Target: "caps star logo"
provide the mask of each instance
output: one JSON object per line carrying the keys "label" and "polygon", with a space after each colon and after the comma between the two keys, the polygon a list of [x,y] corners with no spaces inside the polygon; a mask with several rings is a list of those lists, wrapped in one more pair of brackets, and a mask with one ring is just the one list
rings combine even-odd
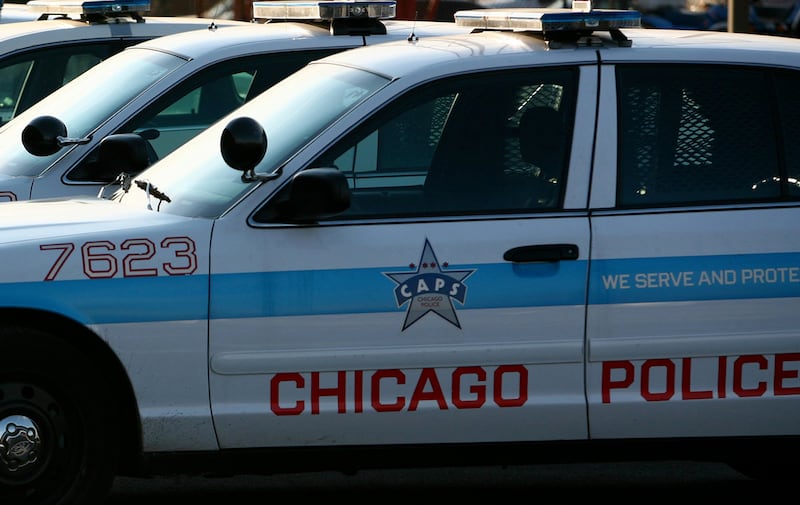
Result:
{"label": "caps star logo", "polygon": [[409,265],[416,271],[408,273],[403,272],[391,273],[384,272],[384,275],[396,283],[394,291],[398,308],[408,303],[406,317],[402,330],[406,329],[431,311],[455,326],[461,329],[452,300],[456,300],[463,305],[466,297],[467,287],[464,282],[475,270],[464,270],[452,271],[442,270],[442,266],[446,269],[449,264],[440,265],[427,238],[418,265]]}

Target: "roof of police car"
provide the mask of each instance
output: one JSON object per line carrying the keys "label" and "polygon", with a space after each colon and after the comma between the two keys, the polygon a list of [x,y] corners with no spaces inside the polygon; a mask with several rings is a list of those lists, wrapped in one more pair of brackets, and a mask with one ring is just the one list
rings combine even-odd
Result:
{"label": "roof of police car", "polygon": [[437,72],[446,73],[441,66],[468,67],[476,69],[520,65],[526,65],[532,62],[547,64],[596,62],[598,48],[602,51],[603,60],[609,62],[620,61],[657,62],[661,61],[726,62],[738,64],[762,64],[774,57],[794,67],[800,67],[800,39],[762,35],[708,31],[674,30],[643,28],[629,28],[620,30],[631,42],[631,47],[621,47],[613,42],[608,32],[595,32],[603,42],[602,47],[582,46],[567,42],[551,47],[540,35],[519,31],[488,31],[458,35],[421,38],[415,42],[394,41],[335,54],[321,60],[365,69],[395,78],[422,68],[438,68]]}
{"label": "roof of police car", "polygon": [[23,48],[27,46],[52,44],[73,40],[85,40],[132,37],[151,37],[174,33],[175,26],[182,26],[190,30],[194,27],[198,29],[208,28],[212,23],[218,27],[237,26],[246,26],[250,24],[244,21],[191,17],[152,17],[144,15],[145,22],[139,23],[129,21],[104,23],[89,23],[74,19],[62,18],[4,23],[0,36],[0,43],[2,43],[2,52],[9,52],[16,48]]}
{"label": "roof of police car", "polygon": [[[315,40],[337,38],[342,40],[342,45],[359,45],[362,38],[349,35],[332,36],[327,25],[301,22],[282,22],[252,23],[216,32],[185,32],[143,42],[137,46],[170,52],[192,58],[199,58],[212,53],[218,60],[226,50],[231,54],[242,54],[262,52],[283,47],[290,49],[321,45]],[[405,39],[413,34],[420,38],[445,34],[462,34],[470,32],[469,28],[457,26],[451,22],[422,21],[418,22],[389,19],[381,21],[386,26],[387,36],[379,35],[366,35],[379,41],[386,39]]]}

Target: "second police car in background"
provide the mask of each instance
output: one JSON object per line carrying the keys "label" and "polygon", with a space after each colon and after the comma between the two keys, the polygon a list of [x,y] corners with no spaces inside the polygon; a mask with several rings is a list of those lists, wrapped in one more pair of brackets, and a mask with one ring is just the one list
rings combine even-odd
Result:
{"label": "second police car in background", "polygon": [[97,0],[74,1],[62,0],[33,0],[24,5],[7,5],[3,8],[0,20],[3,24],[0,34],[0,126],[44,97],[92,66],[131,45],[160,36],[193,30],[215,30],[222,27],[249,24],[239,21],[184,17],[146,16],[150,9],[150,0],[131,0],[127,1]]}
{"label": "second police car in background", "polygon": [[[583,5],[575,10],[463,11],[457,20],[478,33],[395,42],[342,52],[312,63],[243,106],[119,188],[111,197],[12,202],[0,205],[0,345],[9,354],[0,371],[0,479],[6,499],[26,495],[62,505],[104,493],[114,476],[223,469],[231,473],[407,465],[508,463],[587,455],[594,458],[697,458],[730,462],[738,468],[794,476],[797,462],[773,457],[775,449],[791,455],[800,432],[800,236],[794,231],[800,212],[799,112],[800,40],[740,34],[639,29],[637,12],[592,10]],[[113,146],[143,157],[143,138],[132,134]]]}
{"label": "second police car in background", "polygon": [[130,157],[99,162],[102,142],[106,136],[119,133],[145,135],[149,141],[150,162],[162,157],[221,117],[311,60],[343,50],[380,42],[439,34],[466,33],[470,29],[443,22],[418,22],[394,20],[395,1],[362,2],[352,9],[354,2],[253,2],[255,18],[269,22],[245,23],[233,29],[196,32],[163,37],[131,47],[98,65],[86,74],[62,87],[0,129],[0,149],[4,153],[0,168],[0,202],[70,195],[96,195],[102,186],[114,180],[120,172],[135,174],[145,167],[132,165]]}

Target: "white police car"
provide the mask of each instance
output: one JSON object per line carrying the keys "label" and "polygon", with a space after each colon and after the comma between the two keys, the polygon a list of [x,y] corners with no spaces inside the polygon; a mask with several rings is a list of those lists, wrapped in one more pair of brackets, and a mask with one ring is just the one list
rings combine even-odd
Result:
{"label": "white police car", "polygon": [[136,173],[145,167],[132,165],[129,157],[98,165],[101,140],[112,133],[138,133],[148,138],[151,157],[148,163],[162,157],[224,115],[311,60],[343,50],[380,42],[441,34],[467,33],[470,29],[443,22],[418,22],[394,20],[396,2],[383,0],[368,2],[253,2],[254,16],[269,23],[246,23],[233,29],[185,33],[147,41],[110,58],[39,102],[0,130],[0,151],[4,152],[0,170],[0,202],[72,195],[96,195],[102,186],[114,180],[120,172]]}
{"label": "white police car", "polygon": [[[130,45],[164,35],[194,30],[214,30],[224,26],[245,25],[249,23],[238,21],[183,17],[145,16],[150,9],[150,0],[86,0],[80,1],[58,0],[33,0],[24,5],[3,7],[0,19],[4,21],[0,35],[0,124],[5,123],[47,95],[89,68]],[[36,13],[38,20],[11,22],[15,17],[20,18]]]}
{"label": "white police car", "polygon": [[[104,198],[38,200],[0,204],[0,341],[5,357],[0,373],[0,478],[7,496],[63,496],[62,504],[104,491],[112,476],[222,469],[231,472],[262,472],[400,465],[515,463],[553,457],[709,459],[795,471],[796,463],[770,457],[775,446],[790,454],[800,430],[800,235],[794,232],[800,208],[798,151],[800,40],[741,34],[640,29],[636,12],[591,10],[465,11],[458,18],[478,33],[388,43],[342,52],[312,63],[243,106]],[[142,137],[128,134],[107,145],[143,157]]]}

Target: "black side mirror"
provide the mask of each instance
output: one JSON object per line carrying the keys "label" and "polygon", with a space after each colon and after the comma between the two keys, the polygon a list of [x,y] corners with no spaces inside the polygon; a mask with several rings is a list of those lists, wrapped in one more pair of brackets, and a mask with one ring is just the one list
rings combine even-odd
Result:
{"label": "black side mirror", "polygon": [[67,129],[65,124],[60,120],[51,116],[40,116],[32,120],[22,131],[22,141],[23,145],[28,152],[36,156],[48,156],[56,153],[63,145],[61,140],[67,137]]}
{"label": "black side mirror", "polygon": [[252,174],[255,167],[263,158],[267,149],[267,140],[266,133],[258,122],[248,117],[240,117],[232,120],[227,124],[221,136],[220,145],[221,153],[224,160],[229,166],[244,173],[243,177]]}
{"label": "black side mirror", "polygon": [[255,219],[262,222],[303,223],[314,223],[324,218],[334,216],[350,208],[351,194],[345,175],[337,169],[331,168],[311,168],[297,173],[279,195],[256,215]]}
{"label": "black side mirror", "polygon": [[92,172],[87,176],[92,180],[103,182],[113,182],[120,173],[124,172],[130,175],[135,175],[147,168],[150,164],[148,141],[138,134],[133,133],[112,134],[100,141],[98,148],[97,161]]}

